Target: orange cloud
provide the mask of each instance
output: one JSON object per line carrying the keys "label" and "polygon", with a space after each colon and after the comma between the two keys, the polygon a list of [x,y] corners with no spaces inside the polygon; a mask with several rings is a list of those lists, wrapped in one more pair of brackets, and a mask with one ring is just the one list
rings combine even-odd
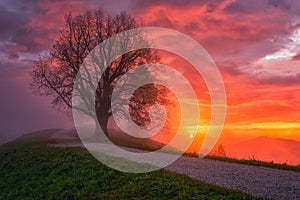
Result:
{"label": "orange cloud", "polygon": [[[300,94],[299,76],[295,67],[299,63],[291,63],[297,61],[297,54],[292,54],[291,59],[282,61],[279,66],[267,61],[261,65],[257,65],[258,61],[285,48],[289,50],[298,44],[297,34],[291,41],[291,36],[298,29],[294,22],[296,10],[284,4],[276,5],[272,3],[261,3],[261,5],[251,5],[251,1],[225,1],[212,5],[208,3],[190,2],[186,4],[173,4],[166,2],[147,3],[141,6],[136,15],[141,16],[147,25],[164,27],[178,30],[192,37],[206,48],[218,65],[223,77],[227,95],[227,117],[225,126],[219,143],[231,144],[263,135],[275,137],[288,138],[296,140],[300,139],[300,102],[299,98]],[[199,127],[200,133],[189,151],[198,151],[210,118],[210,97],[202,78],[194,71],[192,66],[180,59],[170,56],[162,60],[182,73],[188,78],[196,91],[200,102],[200,109],[204,117]],[[270,71],[275,72],[270,75]]]}

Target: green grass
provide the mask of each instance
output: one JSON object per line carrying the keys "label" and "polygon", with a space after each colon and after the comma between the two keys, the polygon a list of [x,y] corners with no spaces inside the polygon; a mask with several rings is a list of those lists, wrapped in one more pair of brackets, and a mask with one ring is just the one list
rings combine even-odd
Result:
{"label": "green grass", "polygon": [[272,162],[268,162],[257,160],[253,158],[245,159],[239,159],[224,157],[208,155],[209,156],[205,156],[205,159],[219,160],[222,161],[235,163],[251,165],[255,166],[259,166],[272,168],[284,170],[289,170],[293,171],[300,172],[300,165],[294,166],[286,164],[287,163],[280,164]]}
{"label": "green grass", "polygon": [[14,148],[10,144],[9,148],[0,147],[0,199],[255,199],[255,198],[241,192],[223,188],[217,186],[204,183],[198,180],[192,179],[187,176],[178,174],[164,170],[141,174],[135,174],[123,173],[109,168],[97,161],[83,148],[70,148],[50,147],[30,144],[32,145],[21,145]]}

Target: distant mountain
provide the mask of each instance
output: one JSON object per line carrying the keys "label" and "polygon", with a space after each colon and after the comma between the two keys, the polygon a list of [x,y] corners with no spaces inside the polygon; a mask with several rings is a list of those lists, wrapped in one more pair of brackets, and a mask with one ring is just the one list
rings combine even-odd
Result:
{"label": "distant mountain", "polygon": [[273,161],[277,163],[286,163],[294,165],[300,164],[300,142],[295,140],[280,138],[274,138],[265,136],[261,136],[256,138],[238,143],[230,146],[226,146],[225,149],[227,156],[242,159],[249,159],[253,158],[258,160],[269,161]]}

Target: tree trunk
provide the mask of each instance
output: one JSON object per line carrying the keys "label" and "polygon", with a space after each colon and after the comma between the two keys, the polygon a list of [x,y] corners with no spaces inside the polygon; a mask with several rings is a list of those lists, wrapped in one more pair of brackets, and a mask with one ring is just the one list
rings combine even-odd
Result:
{"label": "tree trunk", "polygon": [[108,78],[104,78],[103,93],[102,95],[101,90],[97,90],[96,93],[96,101],[97,105],[96,110],[96,114],[100,125],[99,129],[101,127],[105,135],[109,138],[108,127],[108,121],[109,117],[108,112],[110,108],[110,101],[111,103],[110,95],[109,90],[110,92],[109,82]]}
{"label": "tree trunk", "polygon": [[[108,118],[107,113],[100,113],[101,116],[98,117],[98,120],[100,125],[99,129],[101,126],[102,130],[107,137],[109,137],[108,128]],[[98,133],[99,135],[99,132]]]}

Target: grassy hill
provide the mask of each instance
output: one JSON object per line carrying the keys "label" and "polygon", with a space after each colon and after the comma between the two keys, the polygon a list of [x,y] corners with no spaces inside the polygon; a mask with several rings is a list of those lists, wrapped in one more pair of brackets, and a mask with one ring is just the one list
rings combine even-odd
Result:
{"label": "grassy hill", "polygon": [[[192,179],[187,176],[174,173],[163,169],[155,172],[140,174],[132,174],[120,172],[107,167],[96,160],[83,148],[77,147],[62,148],[60,147],[51,147],[41,144],[37,144],[32,139],[28,141],[24,142],[25,138],[29,140],[27,135],[23,140],[19,139],[8,144],[0,146],[0,199],[253,199],[255,198],[244,193],[201,182],[201,181]],[[124,160],[124,164],[129,161]]]}

